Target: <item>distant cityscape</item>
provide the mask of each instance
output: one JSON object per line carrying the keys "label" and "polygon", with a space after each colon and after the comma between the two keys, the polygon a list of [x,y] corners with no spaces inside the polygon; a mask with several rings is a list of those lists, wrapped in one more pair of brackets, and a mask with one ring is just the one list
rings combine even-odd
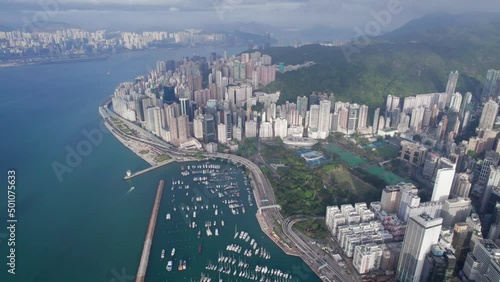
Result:
{"label": "distant cityscape", "polygon": [[[158,61],[156,70],[117,87],[112,100],[113,109],[118,115],[141,126],[163,140],[183,149],[236,152],[241,141],[247,138],[271,139],[280,138],[291,147],[310,147],[334,133],[341,133],[354,142],[362,137],[372,141],[395,137],[400,141],[399,159],[419,169],[422,180],[432,184],[432,196],[425,203],[418,194],[419,190],[412,182],[386,186],[379,202],[350,204],[328,207],[326,211],[326,224],[331,235],[365,281],[378,277],[394,277],[401,281],[448,281],[459,278],[463,281],[500,281],[500,169],[498,165],[500,158],[498,103],[500,71],[489,69],[481,97],[474,97],[470,91],[463,95],[455,91],[459,75],[457,71],[450,73],[446,91],[442,93],[419,94],[403,98],[388,94],[385,107],[376,108],[370,122],[368,105],[337,101],[334,93],[318,93],[297,97],[297,101],[281,101],[280,92],[268,93],[259,90],[275,80],[276,73],[294,70],[315,64],[310,62],[295,66],[273,63],[271,57],[260,52],[252,52],[230,57],[213,53],[209,58],[201,57],[186,58],[182,61]],[[467,129],[471,126],[476,127],[472,136]],[[457,143],[458,136],[464,140]]]}
{"label": "distant cityscape", "polygon": [[174,32],[158,31],[128,32],[100,30],[96,31],[90,31],[78,29],[64,29],[53,32],[0,31],[0,65],[6,65],[25,64],[47,62],[68,59],[88,59],[103,58],[110,54],[121,51],[140,50],[157,47],[180,47],[204,45],[211,44],[225,46],[232,46],[236,44],[243,44],[251,49],[269,47],[271,38],[269,33],[262,35],[263,42],[244,39],[230,33],[205,33],[200,30],[190,29]]}

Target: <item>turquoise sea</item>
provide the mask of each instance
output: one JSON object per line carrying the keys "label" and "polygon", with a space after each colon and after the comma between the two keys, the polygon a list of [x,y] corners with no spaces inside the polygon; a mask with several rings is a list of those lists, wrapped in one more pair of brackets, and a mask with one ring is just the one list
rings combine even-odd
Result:
{"label": "turquoise sea", "polygon": [[[220,216],[228,217],[226,227],[217,238],[213,237],[199,258],[197,251],[198,241],[192,230],[176,228],[174,213],[172,223],[164,222],[169,206],[171,178],[179,178],[181,164],[172,164],[128,181],[122,180],[126,169],[139,170],[149,166],[106,131],[100,131],[101,120],[98,114],[98,106],[111,95],[119,82],[128,81],[154,67],[158,59],[177,59],[195,54],[206,55],[215,50],[222,55],[223,49],[205,47],[184,49],[163,49],[117,54],[106,60],[77,63],[0,68],[0,171],[6,182],[8,169],[16,170],[16,186],[15,275],[7,273],[8,268],[7,191],[2,189],[0,200],[0,281],[39,282],[114,282],[133,281],[137,270],[158,181],[165,178],[166,187],[151,254],[147,277],[147,281],[191,281],[202,272],[209,273],[204,268],[208,260],[217,259],[219,249],[224,249],[234,234],[234,226],[249,233],[271,252],[272,258],[264,263],[287,271],[302,281],[320,281],[299,258],[287,256],[260,231],[255,215],[255,209],[248,208],[244,215],[234,216],[228,212]],[[179,245],[180,254],[190,259],[187,271],[166,273],[164,263],[159,260],[162,247],[169,250],[173,244]],[[52,166],[55,162],[69,167],[59,180]],[[83,150],[84,154],[80,160],[67,157],[71,150]],[[100,132],[96,142],[91,144],[85,132]],[[227,49],[228,54],[237,53],[244,48]]]}

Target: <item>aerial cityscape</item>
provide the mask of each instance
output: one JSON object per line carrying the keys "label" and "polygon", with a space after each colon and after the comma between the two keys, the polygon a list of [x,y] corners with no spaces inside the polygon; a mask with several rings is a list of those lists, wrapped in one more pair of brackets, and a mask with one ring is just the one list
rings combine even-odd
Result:
{"label": "aerial cityscape", "polygon": [[500,282],[500,5],[461,1],[432,4],[428,3],[316,1],[213,1],[209,4],[196,1],[41,1],[5,2],[0,21],[0,116],[4,137],[0,146],[7,187],[1,204],[0,252],[4,260],[0,281],[25,282],[228,281],[293,282],[299,281],[388,282]]}

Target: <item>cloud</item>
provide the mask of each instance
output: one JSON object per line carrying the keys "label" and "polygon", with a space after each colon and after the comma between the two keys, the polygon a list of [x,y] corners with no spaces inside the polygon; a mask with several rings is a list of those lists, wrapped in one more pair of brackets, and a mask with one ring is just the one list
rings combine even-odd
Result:
{"label": "cloud", "polygon": [[[401,13],[393,17],[391,23],[384,31],[389,31],[398,27],[415,18],[434,13],[493,12],[500,12],[500,1],[482,0],[471,1],[466,0],[313,0],[0,0],[0,23],[4,23],[26,14],[44,9],[40,3],[56,3],[58,7],[58,13],[54,20],[95,27],[100,24],[107,27],[127,24],[132,27],[138,28],[165,24],[169,26],[190,27],[201,27],[205,25],[226,24],[233,22],[255,22],[288,28],[303,29],[319,25],[342,29],[352,30],[358,26],[363,26],[372,19],[372,13],[385,9],[390,2],[398,1],[403,8]],[[169,17],[165,17],[165,12],[170,12]]]}

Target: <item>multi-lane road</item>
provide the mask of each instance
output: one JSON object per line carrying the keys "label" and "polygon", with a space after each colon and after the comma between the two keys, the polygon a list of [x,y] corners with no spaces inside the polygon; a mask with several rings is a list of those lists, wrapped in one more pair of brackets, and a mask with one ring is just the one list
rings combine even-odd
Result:
{"label": "multi-lane road", "polygon": [[[204,157],[211,158],[220,158],[244,165],[251,171],[255,185],[254,196],[260,213],[263,208],[268,207],[265,212],[262,212],[260,219],[265,221],[267,227],[274,226],[276,222],[282,225],[283,234],[292,241],[292,253],[300,254],[299,255],[323,281],[336,281],[349,282],[358,281],[355,277],[347,274],[344,271],[332,258],[323,254],[324,252],[314,245],[309,243],[293,230],[293,224],[304,219],[296,219],[292,220],[284,219],[279,210],[272,186],[267,178],[255,163],[245,158],[235,155],[220,153],[203,153]],[[164,152],[174,158],[179,160],[190,159],[192,155],[197,152],[180,150],[161,140],[155,136],[127,120],[117,115],[105,105],[99,110],[105,122],[106,122],[121,135],[125,135],[108,120],[106,119],[110,116],[119,119],[132,129],[141,133],[144,138],[133,136],[126,134],[126,137],[151,145]],[[271,229],[262,227],[263,231],[274,240]]]}

